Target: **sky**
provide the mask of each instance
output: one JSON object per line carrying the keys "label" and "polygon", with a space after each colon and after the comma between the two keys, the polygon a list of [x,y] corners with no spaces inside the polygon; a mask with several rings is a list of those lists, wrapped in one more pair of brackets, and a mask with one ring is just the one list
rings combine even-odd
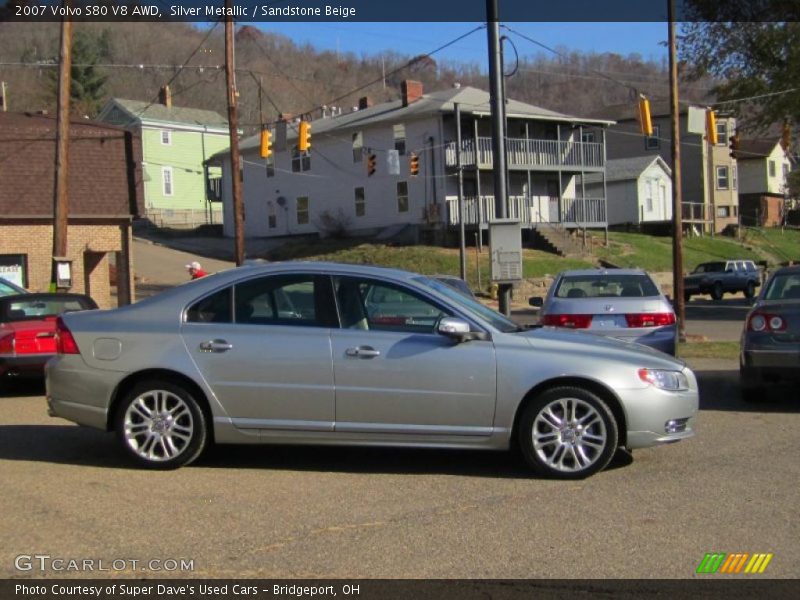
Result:
{"label": "sky", "polygon": [[[372,55],[388,50],[411,56],[427,53],[475,28],[477,23],[390,23],[368,22],[333,23],[258,23],[261,29],[282,34],[299,44],[309,43],[318,49]],[[667,23],[547,23],[517,22],[507,24],[510,28],[551,48],[585,52],[616,53],[625,56],[636,52],[645,60],[666,60]],[[488,53],[486,29],[467,37],[435,55],[436,60],[452,60],[469,63],[476,63],[485,68]],[[509,36],[514,42],[521,56],[531,56],[539,53],[550,54],[545,50],[501,28],[500,34]]]}

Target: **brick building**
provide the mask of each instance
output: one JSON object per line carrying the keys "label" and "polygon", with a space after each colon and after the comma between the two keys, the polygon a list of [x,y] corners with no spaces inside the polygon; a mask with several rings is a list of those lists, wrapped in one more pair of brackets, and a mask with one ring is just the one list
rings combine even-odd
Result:
{"label": "brick building", "polygon": [[[123,128],[82,120],[73,120],[70,125],[69,176],[68,258],[72,263],[72,291],[91,295],[103,309],[113,307],[109,269],[112,253],[117,267],[118,304],[133,301],[131,242],[131,220],[142,211],[141,142],[137,136]],[[56,119],[50,116],[25,113],[0,113],[0,276],[16,281],[32,291],[45,291],[49,288],[52,268],[53,212],[55,176]]]}

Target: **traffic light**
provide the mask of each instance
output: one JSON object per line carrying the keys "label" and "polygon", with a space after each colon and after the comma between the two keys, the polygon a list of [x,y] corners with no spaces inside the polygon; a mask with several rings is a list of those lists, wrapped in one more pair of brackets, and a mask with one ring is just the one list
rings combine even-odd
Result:
{"label": "traffic light", "polygon": [[729,144],[730,150],[730,156],[733,158],[737,158],[737,153],[739,149],[740,143],[740,139],[739,134],[737,129],[730,137]]}
{"label": "traffic light", "polygon": [[714,145],[718,144],[718,135],[716,123],[716,118],[715,111],[711,110],[706,110],[706,116],[707,138],[710,144]]}
{"label": "traffic light", "polygon": [[376,165],[377,159],[375,154],[369,154],[367,162],[367,172],[368,176],[374,175],[376,171]]}
{"label": "traffic light", "polygon": [[640,95],[638,103],[638,118],[640,126],[640,130],[643,135],[649,136],[653,136],[653,129],[652,125],[649,100],[644,95]]}
{"label": "traffic light", "polygon": [[410,175],[416,177],[419,173],[419,156],[415,152],[411,152],[409,156],[409,169]]}
{"label": "traffic light", "polygon": [[270,157],[272,154],[272,139],[271,141],[272,134],[268,129],[264,128],[261,130],[260,143],[260,156],[265,159]]}
{"label": "traffic light", "polygon": [[302,152],[310,150],[311,144],[311,129],[310,122],[302,120],[299,125],[298,142],[298,150]]}

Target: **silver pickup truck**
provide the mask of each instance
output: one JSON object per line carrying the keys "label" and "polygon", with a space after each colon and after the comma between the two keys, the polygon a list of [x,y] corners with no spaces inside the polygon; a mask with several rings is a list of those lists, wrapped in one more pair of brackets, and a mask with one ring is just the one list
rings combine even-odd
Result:
{"label": "silver pickup truck", "polygon": [[755,296],[756,289],[760,284],[760,272],[752,260],[742,260],[715,261],[702,263],[689,275],[684,278],[684,299],[688,302],[692,295],[703,294],[710,294],[714,300],[720,300],[725,293],[743,292],[748,299]]}

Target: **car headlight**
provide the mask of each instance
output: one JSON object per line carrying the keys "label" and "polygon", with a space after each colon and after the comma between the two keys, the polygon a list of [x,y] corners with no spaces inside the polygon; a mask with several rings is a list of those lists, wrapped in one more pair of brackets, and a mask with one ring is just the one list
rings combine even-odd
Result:
{"label": "car headlight", "polygon": [[644,382],[663,390],[677,391],[689,389],[688,381],[685,375],[679,371],[675,371],[643,368],[638,371],[639,378]]}

